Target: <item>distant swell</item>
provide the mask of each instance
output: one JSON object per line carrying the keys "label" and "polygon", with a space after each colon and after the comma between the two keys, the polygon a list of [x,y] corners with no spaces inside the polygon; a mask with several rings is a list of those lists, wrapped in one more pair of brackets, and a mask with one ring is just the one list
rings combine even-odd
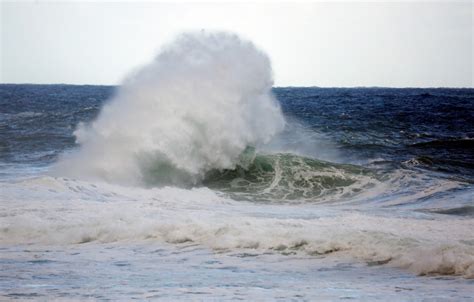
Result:
{"label": "distant swell", "polygon": [[412,144],[411,147],[422,148],[435,148],[458,149],[468,149],[473,150],[474,148],[474,139],[470,138],[471,139],[456,139],[436,140]]}

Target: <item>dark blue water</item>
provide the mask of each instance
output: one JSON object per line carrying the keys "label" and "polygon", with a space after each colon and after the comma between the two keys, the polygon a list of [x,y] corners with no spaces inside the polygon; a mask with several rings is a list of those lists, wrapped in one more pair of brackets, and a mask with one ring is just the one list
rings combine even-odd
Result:
{"label": "dark blue water", "polygon": [[[329,137],[348,161],[367,160],[377,160],[380,164],[397,166],[411,164],[417,167],[456,176],[467,181],[472,181],[474,173],[474,89],[418,89],[360,88],[274,88],[274,92],[281,105],[285,115],[301,122],[310,129]],[[114,93],[114,86],[35,85],[21,85],[1,84],[0,89],[0,160],[2,164],[29,165],[48,165],[55,161],[63,151],[76,147],[73,132],[79,122],[90,122],[98,113],[100,108]]]}
{"label": "dark blue water", "polygon": [[61,155],[78,147],[73,134],[78,124],[92,121],[117,88],[109,86],[32,85],[2,85],[0,90],[0,295],[6,299],[132,299],[162,298],[168,300],[198,299],[277,300],[359,299],[420,301],[424,299],[470,301],[474,275],[473,199],[474,185],[474,89],[296,88],[273,88],[288,123],[288,128],[281,137],[283,142],[309,140],[304,146],[322,150],[284,151],[247,148],[243,155],[254,152],[251,164],[221,171],[211,170],[202,182],[191,188],[158,185],[158,181],[150,186],[108,183],[101,179],[83,179],[51,173],[51,167]]}

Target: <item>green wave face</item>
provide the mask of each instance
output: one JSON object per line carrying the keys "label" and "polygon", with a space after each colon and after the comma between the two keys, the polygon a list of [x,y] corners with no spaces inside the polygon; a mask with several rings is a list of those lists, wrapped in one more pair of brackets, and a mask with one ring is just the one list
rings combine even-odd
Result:
{"label": "green wave face", "polygon": [[[301,201],[326,202],[346,199],[355,195],[363,190],[370,188],[379,183],[374,172],[368,169],[352,165],[332,163],[303,157],[292,154],[255,154],[253,160],[244,158],[243,163],[232,170],[212,171],[207,174],[203,181],[203,185],[216,190],[230,194],[232,198],[244,200],[261,201]],[[250,155],[246,151],[243,157]]]}

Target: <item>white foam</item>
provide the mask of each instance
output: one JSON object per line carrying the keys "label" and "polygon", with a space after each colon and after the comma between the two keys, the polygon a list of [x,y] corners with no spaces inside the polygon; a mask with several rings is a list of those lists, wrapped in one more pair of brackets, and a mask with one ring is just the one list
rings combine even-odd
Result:
{"label": "white foam", "polygon": [[0,244],[65,244],[117,242],[155,241],[176,244],[191,242],[219,251],[251,250],[255,253],[269,252],[320,257],[348,257],[371,263],[383,263],[408,269],[419,274],[454,274],[474,279],[474,251],[473,220],[439,215],[431,216],[383,215],[368,211],[364,213],[331,208],[320,205],[261,205],[232,201],[206,188],[188,190],[169,187],[158,189],[143,189],[52,178],[40,178],[12,184],[2,184],[0,199]]}
{"label": "white foam", "polygon": [[251,43],[232,34],[199,32],[182,35],[162,50],[155,60],[127,78],[121,86],[116,96],[106,104],[95,121],[89,125],[81,124],[75,132],[77,141],[81,146],[78,151],[63,157],[56,168],[56,175],[88,179],[100,179],[115,183],[136,185],[148,181],[163,183],[194,183],[207,171],[214,169],[227,169],[235,167],[240,155],[248,145],[253,146],[267,142],[284,127],[284,120],[279,107],[271,92],[273,81],[269,58]]}

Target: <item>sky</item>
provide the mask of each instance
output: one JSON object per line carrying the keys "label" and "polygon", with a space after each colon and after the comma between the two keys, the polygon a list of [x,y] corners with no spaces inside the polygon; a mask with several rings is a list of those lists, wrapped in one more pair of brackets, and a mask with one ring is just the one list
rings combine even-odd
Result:
{"label": "sky", "polygon": [[218,3],[98,2],[66,2],[24,1],[9,2],[0,0],[1,19],[0,62],[0,83],[119,84],[129,72],[153,60],[162,45],[170,43],[179,32],[202,30],[221,30],[230,31],[252,41],[271,58],[276,86],[356,87],[361,86],[405,87],[473,87],[473,1],[415,2],[318,2],[278,3],[262,2]]}

